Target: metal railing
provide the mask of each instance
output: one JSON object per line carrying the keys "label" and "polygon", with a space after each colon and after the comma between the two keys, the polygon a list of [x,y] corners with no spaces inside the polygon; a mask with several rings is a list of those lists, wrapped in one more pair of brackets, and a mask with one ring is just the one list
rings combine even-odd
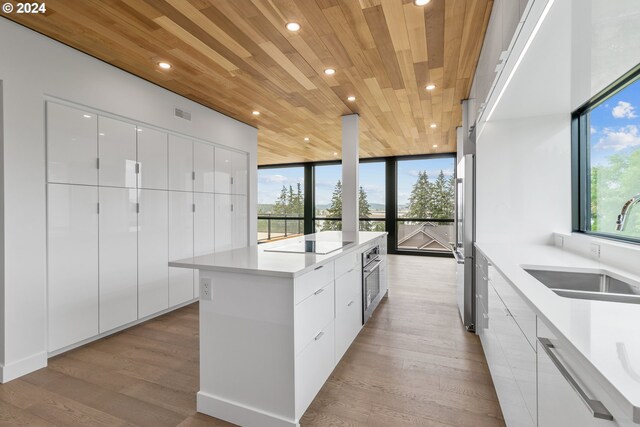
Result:
{"label": "metal railing", "polygon": [[263,214],[258,214],[258,243],[263,243],[286,238],[298,235],[304,234],[304,217],[298,216]]}

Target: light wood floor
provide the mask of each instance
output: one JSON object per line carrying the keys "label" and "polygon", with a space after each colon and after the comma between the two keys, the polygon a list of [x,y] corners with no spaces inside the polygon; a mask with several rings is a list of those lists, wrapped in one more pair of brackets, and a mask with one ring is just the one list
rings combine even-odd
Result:
{"label": "light wood floor", "polygon": [[[302,426],[504,426],[500,410],[479,340],[462,329],[455,303],[455,265],[452,259],[419,257],[389,256],[390,298],[382,303],[335,370],[301,420]],[[195,395],[198,389],[198,307],[194,304],[49,360],[48,367],[0,386],[0,426],[26,425],[31,426],[226,426],[230,424],[196,413]]]}

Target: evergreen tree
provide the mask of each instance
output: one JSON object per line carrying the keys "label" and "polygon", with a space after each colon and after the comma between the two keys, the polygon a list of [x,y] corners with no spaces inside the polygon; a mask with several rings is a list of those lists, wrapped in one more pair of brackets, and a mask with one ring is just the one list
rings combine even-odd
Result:
{"label": "evergreen tree", "polygon": [[426,171],[423,171],[418,173],[418,178],[412,189],[409,199],[409,203],[407,215],[408,218],[429,218],[431,214],[432,201],[431,200],[432,195],[431,190],[432,185],[429,181]]}
{"label": "evergreen tree", "polygon": [[447,180],[442,170],[441,170],[435,182],[431,184],[431,196],[429,202],[429,209],[431,216],[430,218],[439,219],[453,219],[453,194],[450,180]]}
{"label": "evergreen tree", "polygon": [[[364,187],[360,187],[359,192],[359,214],[360,218],[369,218],[371,215],[371,207],[367,199],[367,195],[363,188]],[[360,231],[373,231],[373,226],[372,221],[360,221]]]}
{"label": "evergreen tree", "polygon": [[293,196],[292,205],[290,210],[292,216],[299,216],[299,217],[303,216],[304,208],[304,203],[303,192],[301,184],[298,181],[295,194]]}
{"label": "evergreen tree", "polygon": [[278,216],[282,216],[286,215],[288,203],[288,195],[286,187],[283,185],[281,192],[274,205],[272,212],[273,214]]}
{"label": "evergreen tree", "polygon": [[[329,207],[327,210],[327,217],[341,217],[342,213],[342,187],[341,180],[338,180],[335,187],[333,191],[331,202]],[[342,225],[341,221],[329,221],[325,220],[323,226],[322,231],[337,230],[342,230]]]}

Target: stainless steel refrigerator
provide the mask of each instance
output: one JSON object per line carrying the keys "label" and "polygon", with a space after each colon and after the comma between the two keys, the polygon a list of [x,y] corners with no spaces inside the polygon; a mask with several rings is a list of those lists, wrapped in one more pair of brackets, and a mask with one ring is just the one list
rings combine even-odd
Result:
{"label": "stainless steel refrigerator", "polygon": [[454,252],[457,263],[456,276],[457,300],[461,317],[465,328],[471,332],[475,332],[475,224],[475,132],[471,132],[467,137],[463,137],[461,128],[458,137],[463,139],[458,145],[456,191],[456,241]]}

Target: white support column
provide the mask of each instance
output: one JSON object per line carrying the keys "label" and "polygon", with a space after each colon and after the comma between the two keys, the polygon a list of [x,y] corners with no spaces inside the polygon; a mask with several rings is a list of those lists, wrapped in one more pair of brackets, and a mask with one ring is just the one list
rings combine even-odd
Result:
{"label": "white support column", "polygon": [[347,115],[342,117],[342,230],[349,232],[357,232],[359,229],[359,117],[357,114]]}

